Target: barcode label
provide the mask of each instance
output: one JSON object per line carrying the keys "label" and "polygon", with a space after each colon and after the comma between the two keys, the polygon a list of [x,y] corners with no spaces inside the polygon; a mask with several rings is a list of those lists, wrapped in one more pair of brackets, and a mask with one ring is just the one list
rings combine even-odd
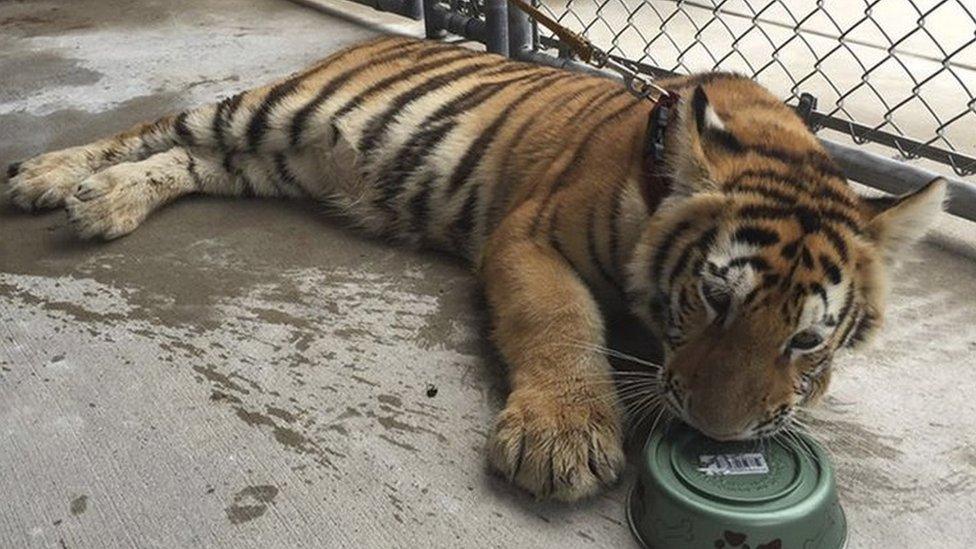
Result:
{"label": "barcode label", "polygon": [[762,453],[744,453],[741,454],[700,455],[698,470],[709,476],[726,475],[769,474],[769,468]]}

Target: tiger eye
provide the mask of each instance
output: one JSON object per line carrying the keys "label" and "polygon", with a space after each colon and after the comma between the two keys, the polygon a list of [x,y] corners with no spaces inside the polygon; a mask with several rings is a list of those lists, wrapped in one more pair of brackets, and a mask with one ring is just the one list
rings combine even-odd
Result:
{"label": "tiger eye", "polygon": [[808,330],[796,334],[790,339],[789,348],[800,351],[804,351],[812,349],[820,345],[823,341],[822,336],[810,330]]}

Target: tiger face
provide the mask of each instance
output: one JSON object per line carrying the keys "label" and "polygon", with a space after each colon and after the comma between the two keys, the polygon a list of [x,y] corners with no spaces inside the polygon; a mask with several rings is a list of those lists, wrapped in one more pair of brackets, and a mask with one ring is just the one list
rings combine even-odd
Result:
{"label": "tiger face", "polygon": [[675,188],[647,227],[630,264],[629,287],[633,312],[650,326],[666,348],[659,395],[670,412],[716,440],[736,440],[772,436],[789,425],[798,406],[814,401],[828,389],[833,359],[839,350],[866,342],[880,325],[884,314],[885,275],[905,246],[922,235],[941,208],[945,197],[945,182],[939,179],[911,195],[895,199],[864,199],[856,194],[810,132],[790,109],[748,80],[731,76],[697,87],[679,111],[678,134],[668,137],[671,146],[681,150],[669,159]]}

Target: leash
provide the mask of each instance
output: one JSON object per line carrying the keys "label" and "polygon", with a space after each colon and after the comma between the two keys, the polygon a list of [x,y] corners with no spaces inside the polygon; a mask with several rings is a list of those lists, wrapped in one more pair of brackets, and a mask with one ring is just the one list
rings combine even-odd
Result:
{"label": "leash", "polygon": [[525,0],[509,0],[533,19],[551,31],[564,43],[574,51],[580,60],[598,68],[607,68],[617,73],[622,77],[629,92],[639,98],[654,101],[654,106],[649,114],[643,150],[643,162],[644,180],[640,190],[649,212],[654,212],[664,196],[670,193],[671,185],[664,159],[664,149],[666,132],[673,110],[679,99],[678,93],[660,87],[649,77],[643,75],[616,61],[606,52],[597,47],[586,38],[564,27],[544,14]]}
{"label": "leash", "polygon": [[559,39],[573,50],[581,61],[599,68],[607,68],[619,74],[623,79],[629,91],[638,97],[655,101],[671,96],[676,100],[678,96],[673,92],[669,91],[656,84],[649,78],[616,61],[606,52],[596,46],[586,38],[564,27],[550,18],[525,0],[510,0],[533,19],[554,33]]}

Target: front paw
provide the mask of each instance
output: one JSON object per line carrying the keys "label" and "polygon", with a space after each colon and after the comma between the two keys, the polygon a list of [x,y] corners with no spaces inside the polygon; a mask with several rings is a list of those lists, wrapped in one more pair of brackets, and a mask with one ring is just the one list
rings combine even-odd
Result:
{"label": "front paw", "polygon": [[151,207],[151,194],[142,180],[143,171],[136,168],[134,164],[120,164],[98,173],[76,186],[74,193],[65,199],[65,207],[69,223],[79,237],[87,239],[98,237],[109,240],[123,236],[133,231],[147,216]]}
{"label": "front paw", "polygon": [[44,154],[20,163],[12,164],[8,169],[8,194],[13,204],[25,210],[32,210],[58,207],[64,204],[65,199],[80,182],[92,174],[88,155],[84,148],[77,147],[70,149]]}
{"label": "front paw", "polygon": [[500,414],[488,448],[490,463],[506,478],[540,498],[574,501],[594,494],[616,481],[625,463],[620,424],[620,414],[614,403],[592,397],[581,403],[574,403],[543,392],[515,391],[510,396],[506,407]]}

